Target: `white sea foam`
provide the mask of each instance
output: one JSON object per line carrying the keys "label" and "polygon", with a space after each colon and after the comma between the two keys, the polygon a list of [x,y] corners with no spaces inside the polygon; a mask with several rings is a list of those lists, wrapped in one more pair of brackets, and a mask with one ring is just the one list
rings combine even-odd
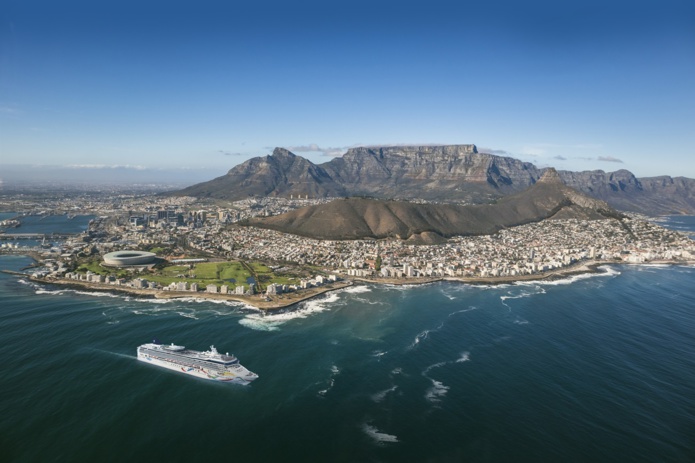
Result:
{"label": "white sea foam", "polygon": [[272,321],[266,320],[260,317],[254,316],[248,316],[239,320],[239,324],[248,328],[253,329],[259,331],[278,331],[280,327],[285,322],[281,321]]}
{"label": "white sea foam", "polygon": [[68,291],[53,291],[41,289],[39,289],[35,291],[35,294],[40,295],[44,294],[61,295],[67,292]]}
{"label": "white sea foam", "polygon": [[396,367],[398,368],[394,368],[391,372],[392,375],[398,375],[402,373],[402,368],[400,367]]}
{"label": "white sea foam", "polygon": [[389,388],[371,395],[371,399],[375,402],[378,403],[382,401],[388,394],[395,391],[398,387],[399,386],[395,385]]}
{"label": "white sea foam", "polygon": [[372,357],[375,357],[380,359],[382,356],[388,353],[388,351],[379,351],[377,350],[372,352]]}
{"label": "white sea foam", "polygon": [[47,289],[37,284],[31,282],[27,282],[28,285],[38,288],[34,293],[38,295],[45,294],[58,295],[62,295],[67,293],[91,296],[96,297],[123,298],[123,295],[114,293],[98,291],[85,291],[70,289],[65,289],[53,290]]}
{"label": "white sea foam", "polygon": [[440,325],[433,329],[427,329],[416,335],[414,341],[408,346],[407,350],[410,350],[416,347],[422,341],[428,338],[429,335],[442,329],[444,325],[443,321]]}
{"label": "white sea foam", "polygon": [[462,313],[473,311],[478,309],[478,307],[474,306],[469,306],[468,308],[456,311],[449,314],[448,317],[451,317],[457,314]]}
{"label": "white sea foam", "polygon": [[85,295],[96,297],[103,297],[118,298],[122,298],[123,296],[122,295],[106,292],[96,292],[84,291],[80,291],[74,290],[76,291],[72,291],[76,294]]}
{"label": "white sea foam", "polygon": [[503,301],[510,299],[518,299],[530,297],[538,294],[542,294],[546,293],[545,289],[535,283],[531,285],[527,283],[520,283],[518,286],[526,287],[524,289],[520,289],[517,293],[514,288],[510,289],[507,293],[507,295],[501,296],[499,298]]}
{"label": "white sea foam", "polygon": [[356,294],[370,292],[373,290],[368,286],[364,285],[356,285],[358,286],[353,286],[342,289],[341,292],[353,294]]}
{"label": "white sea foam", "polygon": [[368,424],[369,423],[364,423],[362,428],[365,433],[375,440],[378,444],[385,443],[397,443],[398,441],[397,436],[384,433],[380,431],[375,427]]}
{"label": "white sea foam", "polygon": [[431,402],[439,402],[446,394],[450,388],[441,382],[434,379],[428,375],[431,370],[443,367],[444,366],[455,363],[462,363],[470,361],[470,351],[465,351],[461,353],[459,358],[454,361],[446,361],[434,363],[423,370],[421,374],[433,384],[425,393],[425,398]]}
{"label": "white sea foam", "polygon": [[600,277],[610,277],[620,275],[621,272],[608,265],[603,265],[597,268],[601,272],[589,273],[583,273],[569,276],[561,279],[549,281],[536,281],[535,283],[539,285],[549,286],[562,285],[568,285],[582,280]]}
{"label": "white sea foam", "polygon": [[139,310],[133,310],[132,313],[136,315],[144,315],[148,316],[155,315],[155,314],[149,311]]}
{"label": "white sea foam", "polygon": [[137,298],[133,299],[129,298],[126,298],[125,300],[139,303],[152,304],[159,304],[157,305],[166,304],[170,304],[176,301],[173,299],[145,299]]}
{"label": "white sea foam", "polygon": [[340,369],[335,365],[332,365],[330,369],[331,373],[331,375],[328,381],[328,387],[325,389],[318,391],[318,395],[324,396],[332,389],[335,383],[335,376],[336,376],[340,373]]}
{"label": "white sea foam", "polygon": [[[102,315],[107,318],[108,318],[108,320],[105,324],[112,325],[117,324],[120,322],[119,321],[115,316],[110,313],[113,313],[120,314],[122,310],[115,308],[114,309],[110,309],[106,311],[102,311]],[[109,313],[106,312],[108,311]]]}
{"label": "white sea foam", "polygon": [[363,304],[374,305],[385,305],[386,303],[382,301],[375,300],[371,300],[367,298],[355,297],[353,297],[352,300],[359,302]]}
{"label": "white sea foam", "polygon": [[391,290],[404,291],[422,286],[423,285],[409,284],[383,284],[382,286],[387,289]]}
{"label": "white sea foam", "polygon": [[329,384],[327,388],[319,391],[318,392],[319,395],[324,396],[331,390],[335,383],[335,381],[332,377],[329,381]]}
{"label": "white sea foam", "polygon": [[423,376],[427,377],[427,373],[433,369],[438,368],[439,368],[445,365],[450,362],[438,362],[427,367],[422,373]]}
{"label": "white sea foam", "polygon": [[444,385],[442,382],[429,378],[432,383],[432,387],[427,390],[425,394],[426,399],[431,402],[440,402],[443,397],[448,393],[449,387]]}
{"label": "white sea foam", "polygon": [[425,330],[418,334],[417,334],[413,342],[408,346],[408,350],[415,348],[420,342],[422,340],[426,339],[430,332],[430,330]]}
{"label": "white sea foam", "polygon": [[262,313],[264,312],[250,314],[239,320],[240,324],[248,328],[264,331],[274,331],[279,330],[281,325],[291,320],[299,318],[306,318],[311,315],[331,309],[329,304],[336,302],[340,299],[339,295],[335,293],[331,293],[326,298],[302,302],[297,309],[274,313]]}
{"label": "white sea foam", "polygon": [[467,362],[470,361],[470,352],[468,351],[464,351],[463,353],[462,351],[460,358],[455,361],[457,363]]}

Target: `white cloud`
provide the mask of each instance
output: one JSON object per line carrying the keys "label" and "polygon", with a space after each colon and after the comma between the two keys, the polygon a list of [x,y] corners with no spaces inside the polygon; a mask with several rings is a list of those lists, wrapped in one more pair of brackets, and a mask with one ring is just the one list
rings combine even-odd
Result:
{"label": "white cloud", "polygon": [[149,168],[139,165],[117,165],[95,164],[72,164],[65,167],[72,169],[124,169],[141,170],[145,170]]}
{"label": "white cloud", "polygon": [[344,147],[322,147],[314,143],[310,144],[304,145],[291,146],[287,148],[289,151],[294,152],[300,153],[305,152],[319,152],[323,156],[335,157],[343,155],[348,149],[359,145],[355,145]]}
{"label": "white cloud", "polygon": [[620,163],[622,163],[624,162],[620,159],[610,156],[600,156],[596,159],[599,161],[608,162]]}
{"label": "white cloud", "polygon": [[501,149],[496,149],[484,147],[479,147],[478,150],[480,153],[484,153],[491,154],[499,156],[510,156],[513,154],[508,151]]}

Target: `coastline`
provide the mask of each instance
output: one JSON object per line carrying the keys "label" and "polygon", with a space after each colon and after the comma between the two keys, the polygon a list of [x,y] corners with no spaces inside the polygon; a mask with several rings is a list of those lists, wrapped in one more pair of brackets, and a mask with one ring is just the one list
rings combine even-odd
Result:
{"label": "coastline", "polygon": [[478,285],[498,285],[511,284],[523,281],[531,281],[552,280],[574,275],[595,273],[599,272],[598,267],[608,264],[615,264],[618,262],[604,261],[592,261],[552,270],[546,272],[527,275],[523,275],[492,277],[435,277],[423,278],[419,277],[403,278],[384,278],[374,279],[355,277],[353,279],[358,281],[376,283],[374,284],[408,285],[428,284],[442,281],[457,282],[465,284]]}
{"label": "coastline", "polygon": [[106,284],[63,279],[54,279],[34,277],[26,273],[7,270],[0,270],[4,273],[21,276],[38,283],[59,285],[77,289],[85,289],[101,292],[123,293],[145,298],[162,299],[179,299],[192,298],[239,302],[263,311],[270,311],[283,309],[330,292],[350,287],[356,282],[381,285],[422,285],[445,281],[475,285],[501,285],[527,281],[552,281],[575,275],[599,273],[599,267],[606,265],[695,265],[695,261],[654,261],[635,263],[603,260],[597,261],[583,262],[570,266],[530,275],[524,275],[493,277],[447,277],[371,278],[353,277],[349,280],[343,280],[322,286],[285,294],[270,296],[261,295],[247,296],[233,294],[181,291],[170,291],[136,288]]}
{"label": "coastline", "polygon": [[475,285],[501,285],[529,281],[552,281],[576,275],[600,273],[599,267],[606,265],[695,265],[695,261],[686,260],[682,261],[667,261],[657,260],[639,263],[608,260],[594,260],[535,274],[493,277],[432,277],[388,278],[374,278],[352,277],[353,280],[366,283],[396,285],[422,285],[444,281]]}
{"label": "coastline", "polygon": [[260,310],[280,310],[326,293],[352,286],[354,282],[345,280],[303,290],[299,292],[288,293],[274,296],[257,295],[251,296],[245,296],[230,294],[182,291],[170,291],[147,289],[142,289],[98,283],[61,279],[50,279],[34,277],[25,273],[2,270],[2,272],[24,277],[34,282],[45,284],[52,284],[64,286],[71,288],[101,292],[122,293],[144,298],[159,299],[184,299],[189,298],[217,300],[221,301],[240,302]]}

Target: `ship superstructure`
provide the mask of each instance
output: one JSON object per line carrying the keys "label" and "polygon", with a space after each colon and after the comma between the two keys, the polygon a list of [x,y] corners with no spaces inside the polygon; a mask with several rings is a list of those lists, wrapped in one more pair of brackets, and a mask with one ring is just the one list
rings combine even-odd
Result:
{"label": "ship superstructure", "polygon": [[141,344],[137,349],[137,359],[179,372],[210,380],[246,384],[258,378],[256,374],[243,367],[234,355],[220,354],[215,347],[211,345],[210,350],[202,352],[184,348],[186,347],[172,344],[166,345],[155,343]]}

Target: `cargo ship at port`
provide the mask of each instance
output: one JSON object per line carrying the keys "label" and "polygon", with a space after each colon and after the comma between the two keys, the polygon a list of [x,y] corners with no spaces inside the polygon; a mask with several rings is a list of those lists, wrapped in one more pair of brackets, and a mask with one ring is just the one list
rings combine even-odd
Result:
{"label": "cargo ship at port", "polygon": [[205,379],[223,382],[228,382],[242,384],[248,384],[259,377],[256,374],[243,367],[235,356],[228,353],[221,355],[213,345],[208,351],[197,351],[173,344],[165,345],[153,342],[139,346],[136,351],[138,360],[179,372]]}

